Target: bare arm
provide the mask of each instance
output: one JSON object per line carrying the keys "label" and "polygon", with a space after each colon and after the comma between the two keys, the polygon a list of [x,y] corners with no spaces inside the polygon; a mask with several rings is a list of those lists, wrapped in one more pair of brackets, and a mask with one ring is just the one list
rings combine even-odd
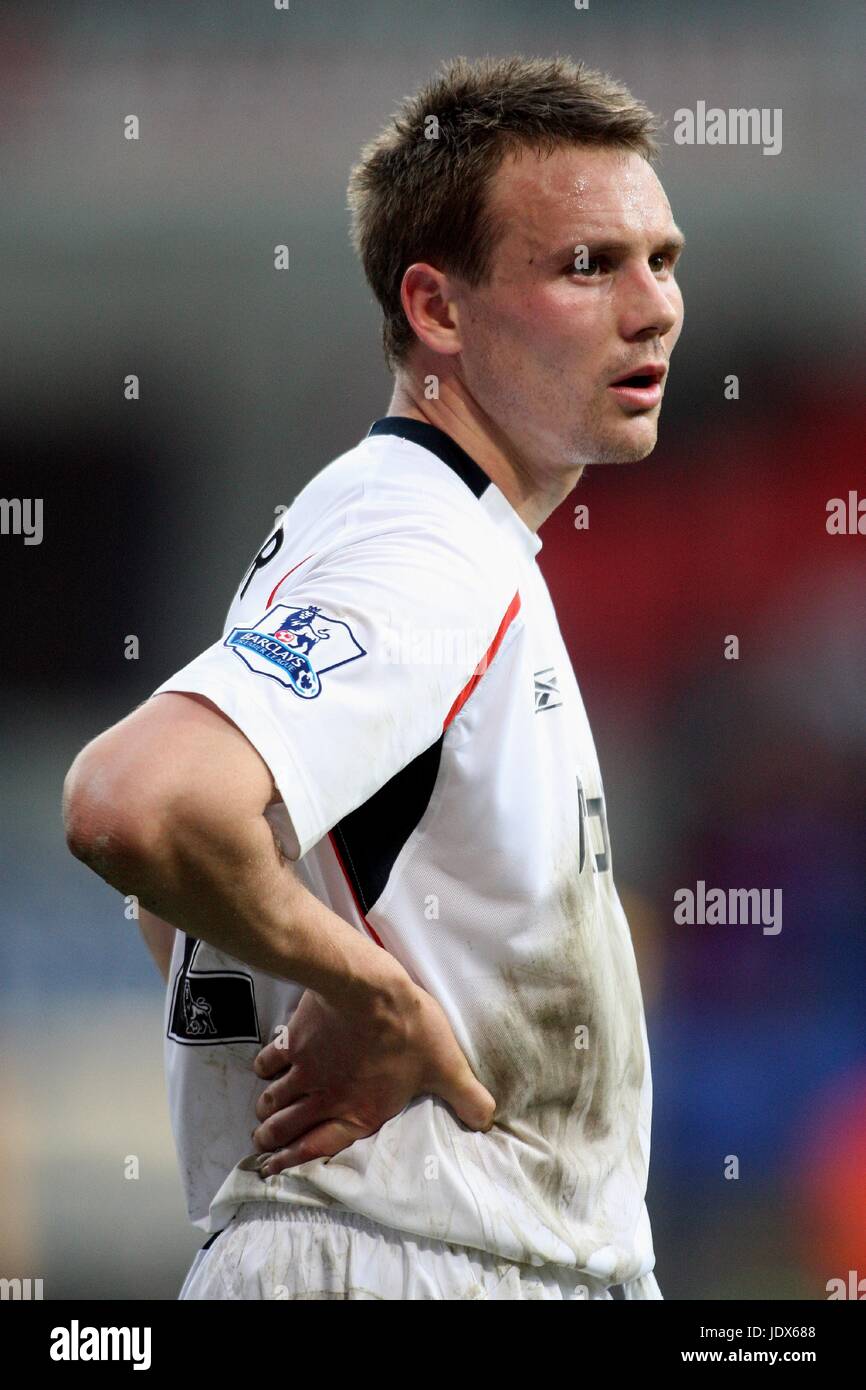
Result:
{"label": "bare arm", "polygon": [[144,908],[192,935],[264,971],[294,980],[335,999],[402,973],[396,962],[308,894],[279,850],[263,811],[275,796],[270,770],[238,729],[206,701],[169,692],[147,703],[86,747],[70,769],[64,790],[67,840],[73,853],[123,894],[135,894]]}
{"label": "bare arm", "polygon": [[488,1128],[496,1103],[474,1076],[438,1003],[415,984],[397,960],[334,913],[304,887],[277,845],[264,809],[279,798],[269,768],[243,734],[206,699],[167,692],[144,704],[85,748],[71,767],[63,790],[67,841],[72,852],[123,894],[134,893],[147,911],[259,970],[303,984],[347,1020],[358,1040],[387,1072],[388,1106],[399,1096],[398,1109],[416,1094],[437,1093],[473,1128]]}
{"label": "bare arm", "polygon": [[139,908],[139,927],[145,942],[164,981],[168,982],[171,958],[175,934],[175,928],[145,908]]}

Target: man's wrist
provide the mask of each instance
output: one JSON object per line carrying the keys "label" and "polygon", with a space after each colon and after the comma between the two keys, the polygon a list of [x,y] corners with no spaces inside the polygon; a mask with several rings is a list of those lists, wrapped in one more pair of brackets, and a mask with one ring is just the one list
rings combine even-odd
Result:
{"label": "man's wrist", "polygon": [[414,1007],[418,989],[405,969],[388,951],[365,940],[362,959],[354,963],[352,971],[323,995],[328,1001],[338,1007],[362,1013],[367,1017],[380,1016],[383,1021],[404,1017]]}

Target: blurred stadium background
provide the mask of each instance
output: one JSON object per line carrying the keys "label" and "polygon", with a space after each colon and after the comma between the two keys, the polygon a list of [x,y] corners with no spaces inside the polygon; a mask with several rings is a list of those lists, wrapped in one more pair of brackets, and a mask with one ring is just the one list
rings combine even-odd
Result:
{"label": "blurred stadium background", "polygon": [[[650,1201],[662,1290],[668,1298],[825,1298],[828,1278],[866,1275],[865,852],[866,537],[827,535],[826,501],[866,487],[863,465],[862,17],[855,3],[685,0],[509,3],[293,0],[287,13],[267,3],[6,3],[0,13],[0,233],[5,351],[0,362],[4,497],[44,497],[43,544],[0,536],[4,605],[0,985],[0,1276],[43,1277],[45,1298],[173,1298],[200,1236],[186,1224],[163,1096],[160,981],[121,899],[66,854],[59,815],[62,778],[76,751],[218,635],[232,592],[282,504],[386,410],[390,384],[378,351],[379,318],[348,244],[344,186],[353,157],[398,101],[447,56],[562,51],[614,72],[670,122],[660,174],[691,245],[681,272],[687,313],[654,457],[638,466],[592,470],[572,500],[590,506],[589,530],[575,530],[570,501],[545,525],[540,562],[553,591],[597,739],[606,786],[617,880],[631,919],[645,987],[655,1092]],[[783,153],[765,158],[759,148],[676,146],[672,114],[696,104],[783,108]],[[752,926],[676,926],[672,893],[701,879],[709,886],[782,888],[785,919],[777,937]],[[290,246],[291,271],[274,273],[273,246]],[[123,401],[123,378],[140,374],[141,401]],[[142,139],[126,142],[121,122],[138,114]],[[725,635],[739,635],[740,660],[723,660]],[[724,399],[724,377],[738,374],[740,400]],[[739,1156],[740,1180],[724,1180],[726,1156]],[[139,660],[124,659],[126,635],[139,636]],[[127,1155],[140,1160],[139,1180],[124,1178]]]}

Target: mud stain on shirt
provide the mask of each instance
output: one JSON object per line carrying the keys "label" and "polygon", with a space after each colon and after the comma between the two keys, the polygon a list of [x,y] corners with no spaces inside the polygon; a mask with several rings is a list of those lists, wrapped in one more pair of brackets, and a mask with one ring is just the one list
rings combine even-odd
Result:
{"label": "mud stain on shirt", "polygon": [[[556,911],[546,916],[546,933],[534,942],[532,930],[523,934],[522,942],[532,942],[507,966],[490,976],[489,989],[479,988],[478,1010],[471,1027],[477,1074],[498,1101],[493,1128],[516,1139],[523,1173],[544,1210],[563,1216],[580,1190],[603,1181],[628,1150],[630,1165],[643,1164],[639,1146],[633,1143],[644,1073],[641,994],[626,919],[598,910],[595,893],[572,872],[558,885]],[[551,915],[562,924],[551,934]]]}

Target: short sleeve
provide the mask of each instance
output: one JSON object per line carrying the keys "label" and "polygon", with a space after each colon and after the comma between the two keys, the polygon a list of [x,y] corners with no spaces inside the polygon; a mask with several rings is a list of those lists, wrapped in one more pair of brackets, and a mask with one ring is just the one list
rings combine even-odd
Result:
{"label": "short sleeve", "polygon": [[519,622],[520,601],[515,567],[505,562],[489,538],[468,537],[463,545],[441,524],[436,530],[419,527],[343,545],[320,563],[303,564],[276,589],[264,611],[232,609],[224,636],[153,692],[195,692],[209,699],[240,728],[269,766],[296,833],[301,855],[440,738]]}

